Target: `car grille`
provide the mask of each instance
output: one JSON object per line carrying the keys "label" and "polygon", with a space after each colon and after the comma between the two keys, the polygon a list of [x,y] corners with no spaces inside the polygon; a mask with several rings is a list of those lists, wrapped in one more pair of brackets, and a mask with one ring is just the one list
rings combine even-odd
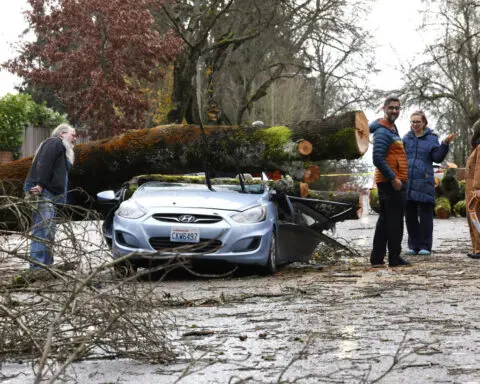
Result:
{"label": "car grille", "polygon": [[170,238],[166,237],[152,237],[149,241],[150,245],[156,250],[173,250],[176,248],[184,246],[190,246],[181,251],[187,253],[211,253],[217,251],[221,247],[222,243],[220,240],[216,240],[200,239],[200,243],[174,242],[170,241]]}
{"label": "car grille", "polygon": [[162,214],[158,213],[151,216],[156,220],[164,222],[169,222],[178,223],[183,222],[179,219],[183,216],[192,216],[194,219],[194,221],[190,221],[187,223],[204,224],[208,224],[217,223],[223,220],[222,217],[215,215],[201,215],[179,214]]}

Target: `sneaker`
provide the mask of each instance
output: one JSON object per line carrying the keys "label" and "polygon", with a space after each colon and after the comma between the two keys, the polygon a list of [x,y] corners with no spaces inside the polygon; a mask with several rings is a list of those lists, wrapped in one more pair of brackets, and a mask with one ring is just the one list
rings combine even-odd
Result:
{"label": "sneaker", "polygon": [[389,267],[406,266],[411,264],[406,260],[400,257],[397,258],[391,261],[389,261]]}
{"label": "sneaker", "polygon": [[406,252],[404,253],[407,255],[415,255],[418,253],[415,251],[416,250],[410,249]]}
{"label": "sneaker", "polygon": [[480,259],[480,254],[475,254],[477,253],[471,254],[473,253],[468,253],[467,256],[473,259]]}
{"label": "sneaker", "polygon": [[427,256],[425,255],[430,255],[431,253],[430,251],[423,249],[421,249],[418,253],[418,255]]}

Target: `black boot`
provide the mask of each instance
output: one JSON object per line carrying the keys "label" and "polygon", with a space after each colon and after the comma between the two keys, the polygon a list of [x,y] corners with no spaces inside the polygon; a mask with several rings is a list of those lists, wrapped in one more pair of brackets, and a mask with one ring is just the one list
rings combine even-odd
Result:
{"label": "black boot", "polygon": [[385,265],[385,263],[383,259],[379,260],[374,259],[371,255],[370,258],[370,262],[373,268],[374,267],[379,267]]}
{"label": "black boot", "polygon": [[389,261],[389,267],[406,266],[411,264],[406,260],[399,256],[397,258],[390,260]]}

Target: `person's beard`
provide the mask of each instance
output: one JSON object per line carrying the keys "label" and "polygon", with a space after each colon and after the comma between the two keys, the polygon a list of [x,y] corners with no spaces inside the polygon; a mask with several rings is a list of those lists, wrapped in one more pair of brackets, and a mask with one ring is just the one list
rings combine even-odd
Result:
{"label": "person's beard", "polygon": [[75,156],[73,149],[73,144],[70,142],[66,140],[62,139],[62,142],[66,150],[66,155],[67,159],[70,163],[72,165],[74,164]]}
{"label": "person's beard", "polygon": [[393,115],[389,115],[387,118],[387,119],[390,123],[394,123],[398,117],[398,115],[391,114]]}

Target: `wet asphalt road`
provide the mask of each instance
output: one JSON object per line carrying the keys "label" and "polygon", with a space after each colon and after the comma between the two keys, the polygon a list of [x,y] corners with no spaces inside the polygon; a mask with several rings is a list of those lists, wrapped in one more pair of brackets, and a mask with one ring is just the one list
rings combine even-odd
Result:
{"label": "wet asphalt road", "polygon": [[[480,275],[480,261],[465,257],[470,248],[467,224],[463,217],[435,221],[433,255],[411,257],[412,267],[371,269],[367,262],[377,215],[366,215],[359,220],[339,223],[336,235],[340,240],[359,251],[360,256],[354,257],[344,252],[336,252],[337,262],[285,267],[276,276],[264,277],[249,273],[226,279],[172,278],[157,285],[158,293],[171,295],[173,305],[168,310],[171,321],[168,325],[169,334],[177,348],[178,358],[173,364],[145,364],[127,360],[77,362],[70,373],[79,383],[294,383],[480,383],[480,323],[479,319]],[[8,363],[2,366],[1,374],[24,373],[16,378],[4,381],[9,384],[31,382],[31,367]]]}

